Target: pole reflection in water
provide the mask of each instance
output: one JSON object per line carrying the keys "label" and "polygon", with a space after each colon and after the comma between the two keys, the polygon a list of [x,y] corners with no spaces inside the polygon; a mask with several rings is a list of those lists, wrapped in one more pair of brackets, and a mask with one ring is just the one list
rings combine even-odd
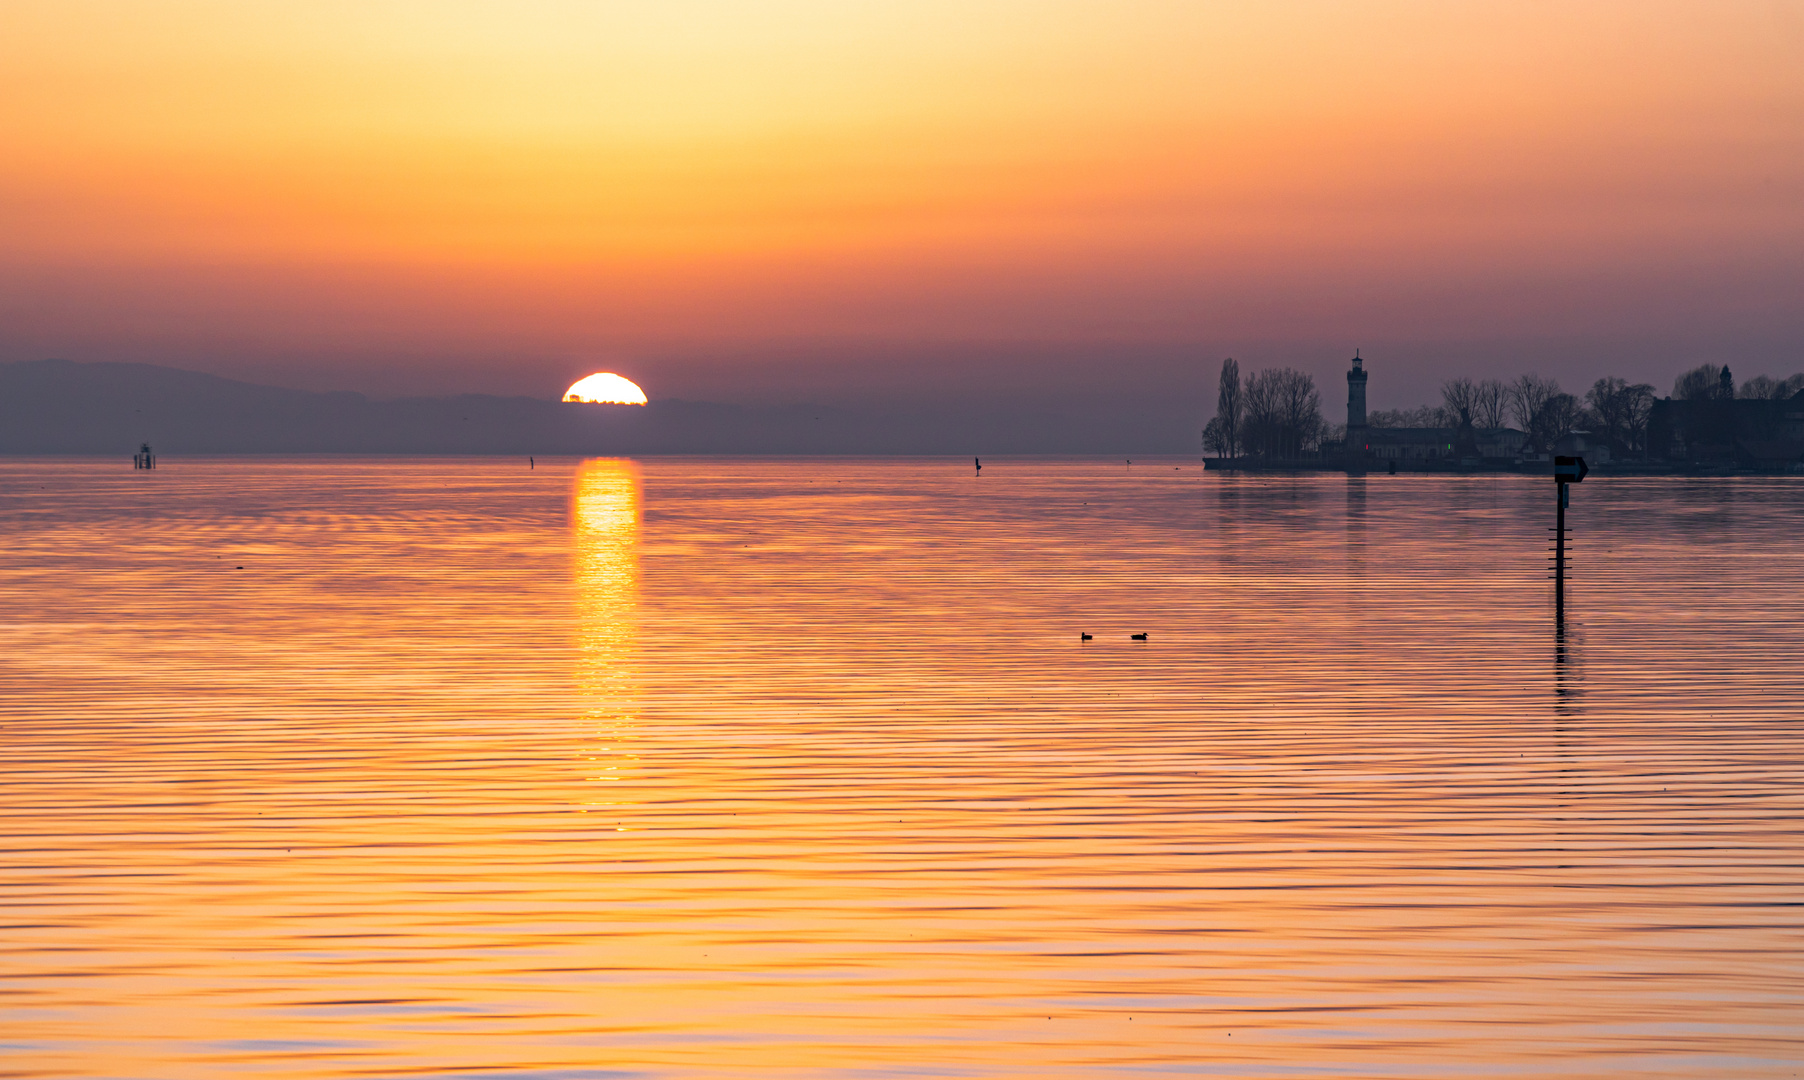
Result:
{"label": "pole reflection in water", "polygon": [[1583,688],[1583,672],[1580,663],[1579,649],[1582,643],[1576,625],[1569,625],[1564,604],[1558,604],[1555,611],[1554,642],[1554,703],[1556,712],[1562,716],[1577,715],[1580,711]]}
{"label": "pole reflection in water", "polygon": [[1346,526],[1346,563],[1348,575],[1353,581],[1363,584],[1366,570],[1366,548],[1367,480],[1363,474],[1349,474],[1346,479],[1345,502]]}
{"label": "pole reflection in water", "polygon": [[[618,754],[618,740],[629,738],[637,713],[637,672],[638,540],[640,517],[640,472],[636,462],[619,459],[596,459],[583,462],[575,473],[571,498],[577,670],[576,683],[583,702],[583,719],[594,725],[609,754]],[[617,765],[596,779],[619,779]]]}

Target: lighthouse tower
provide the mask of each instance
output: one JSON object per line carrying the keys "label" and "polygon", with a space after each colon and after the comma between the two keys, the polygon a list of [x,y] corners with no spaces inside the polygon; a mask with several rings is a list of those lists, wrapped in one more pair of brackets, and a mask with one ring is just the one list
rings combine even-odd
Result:
{"label": "lighthouse tower", "polygon": [[1347,376],[1348,388],[1348,414],[1346,444],[1347,461],[1349,468],[1363,468],[1367,444],[1366,390],[1367,374],[1363,368],[1357,349]]}

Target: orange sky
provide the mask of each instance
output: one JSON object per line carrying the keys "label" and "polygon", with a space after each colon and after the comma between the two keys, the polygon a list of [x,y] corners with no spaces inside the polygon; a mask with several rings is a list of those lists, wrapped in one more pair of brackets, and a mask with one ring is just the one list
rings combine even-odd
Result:
{"label": "orange sky", "polygon": [[1636,350],[1738,348],[1804,357],[1804,6],[1782,3],[908,3],[453,3],[8,0],[0,10],[0,275],[0,358],[151,359],[219,371],[266,370],[440,372],[445,383],[532,392],[554,371],[606,357],[617,367],[771,354],[802,341],[857,368],[863,344],[1106,343],[1198,350],[1343,351],[1354,343],[1413,356],[1480,343],[1474,363],[1633,339]]}

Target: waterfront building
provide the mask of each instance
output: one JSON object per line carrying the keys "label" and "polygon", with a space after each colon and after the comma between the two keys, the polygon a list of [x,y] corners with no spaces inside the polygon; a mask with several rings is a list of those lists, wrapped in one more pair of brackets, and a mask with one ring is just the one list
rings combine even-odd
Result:
{"label": "waterfront building", "polygon": [[1647,445],[1649,458],[1675,463],[1738,467],[1770,471],[1804,471],[1804,390],[1788,398],[1732,398],[1733,384],[1726,368],[1716,397],[1687,399],[1663,398],[1654,401],[1648,422]]}
{"label": "waterfront building", "polygon": [[1388,427],[1369,424],[1366,393],[1369,377],[1357,352],[1348,375],[1348,427],[1340,453],[1348,468],[1357,470],[1375,462],[1395,463],[1404,462],[1477,465],[1501,460],[1514,461],[1520,458],[1528,439],[1525,433],[1512,428],[1473,428],[1467,415],[1457,427]]}

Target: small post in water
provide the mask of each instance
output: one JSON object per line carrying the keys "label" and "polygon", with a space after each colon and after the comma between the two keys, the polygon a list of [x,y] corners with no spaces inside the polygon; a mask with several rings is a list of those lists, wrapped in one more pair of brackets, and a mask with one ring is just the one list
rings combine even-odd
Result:
{"label": "small post in water", "polygon": [[1569,503],[1569,484],[1560,481],[1557,486],[1555,577],[1556,585],[1556,607],[1563,607],[1563,591],[1565,560],[1565,540],[1566,536],[1565,511]]}
{"label": "small post in water", "polygon": [[1554,461],[1554,475],[1557,491],[1554,570],[1556,610],[1563,612],[1563,590],[1564,580],[1566,535],[1565,512],[1569,504],[1569,485],[1581,482],[1589,472],[1583,457],[1555,456]]}

